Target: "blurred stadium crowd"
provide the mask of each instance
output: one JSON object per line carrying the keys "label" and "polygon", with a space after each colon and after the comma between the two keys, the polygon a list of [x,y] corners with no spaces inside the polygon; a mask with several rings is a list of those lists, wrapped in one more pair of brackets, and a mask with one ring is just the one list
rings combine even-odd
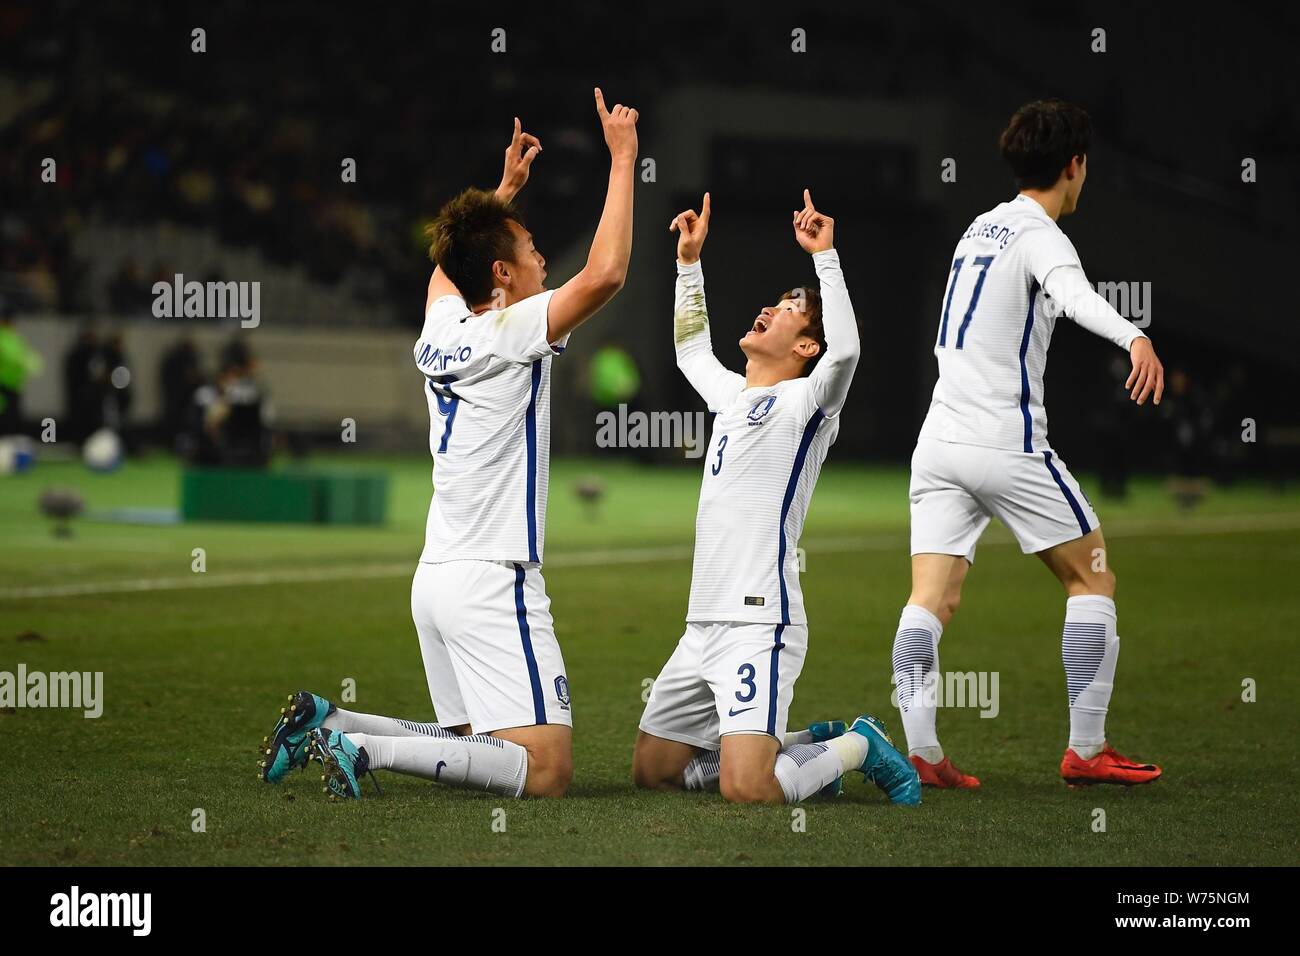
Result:
{"label": "blurred stadium crowd", "polygon": [[[14,308],[82,313],[148,314],[153,281],[169,281],[178,269],[165,250],[143,261],[113,249],[79,246],[78,235],[93,223],[144,227],[162,220],[212,230],[225,246],[255,246],[271,264],[304,266],[309,280],[342,288],[351,299],[391,309],[428,281],[420,229],[441,201],[463,186],[468,172],[488,186],[496,175],[497,153],[462,147],[508,136],[508,118],[487,114],[462,89],[438,88],[429,68],[453,37],[434,35],[418,45],[405,42],[403,11],[384,7],[367,12],[368,42],[386,49],[384,76],[373,73],[370,58],[356,55],[355,34],[323,28],[316,32],[292,11],[238,2],[204,8],[201,19],[212,46],[239,43],[239,57],[213,56],[196,70],[184,18],[169,22],[175,49],[156,50],[158,33],[147,29],[159,11],[128,4],[82,7],[65,19],[55,3],[8,9],[3,70],[11,77],[0,136],[5,175],[0,182],[0,281]],[[529,206],[563,229],[563,209],[584,182],[603,173],[603,158],[583,102],[547,107],[573,116],[574,125],[551,124],[570,151],[563,174],[540,177],[528,194]],[[539,99],[506,58],[497,77],[501,86],[519,88],[520,112]],[[34,189],[31,172],[48,156],[59,156],[57,189]],[[340,162],[346,156],[361,157],[357,188],[341,183]],[[100,282],[95,280],[103,256],[114,261]],[[252,16],[257,31],[240,28]]]}
{"label": "blurred stadium crowd", "polygon": [[[643,105],[643,141],[673,123],[652,108],[657,96],[683,84],[718,84],[777,94],[796,83],[801,93],[945,103],[1004,115],[1053,70],[1056,53],[1038,41],[1076,14],[1060,10],[1037,10],[1018,62],[994,56],[974,14],[934,3],[887,4],[879,9],[809,8],[798,18],[817,39],[817,56],[808,66],[773,63],[770,23],[711,5],[638,11],[642,29],[612,31],[605,7],[593,1],[559,24],[540,7],[485,13],[379,5],[361,10],[237,1],[187,10],[181,6],[54,1],[6,3],[0,21],[0,314],[63,316],[81,328],[64,355],[43,355],[45,368],[60,373],[70,436],[83,436],[106,424],[192,456],[205,454],[191,420],[197,396],[256,394],[259,438],[239,440],[238,460],[264,461],[270,409],[247,344],[206,356],[182,334],[153,369],[134,368],[120,324],[150,317],[154,281],[233,279],[280,270],[295,277],[276,321],[409,328],[417,324],[429,269],[420,228],[442,201],[470,181],[489,187],[498,175],[499,146],[509,129],[501,102],[523,117],[546,117],[547,141],[565,157],[536,177],[522,197],[525,216],[543,222],[549,256],[582,240],[594,221],[606,163],[588,99],[591,75],[618,75],[619,95]],[[1155,442],[1168,472],[1227,477],[1246,468],[1240,420],[1287,401],[1276,372],[1296,363],[1287,348],[1225,354],[1223,343],[1191,336],[1164,354],[1170,371],[1168,399],[1158,414],[1129,429],[1121,401],[1056,412],[1064,426],[1107,437],[1096,463],[1117,490],[1131,461],[1128,443]],[[1294,236],[1295,183],[1238,196],[1177,173],[1188,142],[1175,135],[1151,135],[1151,115],[1119,80],[1099,77],[1075,76],[1111,146],[1128,157],[1119,188],[1165,196],[1170,209],[1202,202],[1269,242]],[[1257,109],[1221,134],[1250,141],[1263,161],[1300,152],[1300,100],[1285,89],[1259,89]],[[36,369],[16,344],[0,351],[0,395],[6,428],[32,430],[21,419],[22,382]],[[130,426],[132,386],[111,381],[115,369],[156,377],[164,400],[159,420]],[[487,44],[497,20],[508,23],[511,56],[483,59],[468,82],[458,75],[467,30]],[[1272,430],[1279,449],[1263,471],[1286,475],[1300,441],[1293,413]],[[1088,382],[1124,377],[1123,359],[1091,363]],[[1062,396],[1086,373],[1062,367],[1050,381]],[[57,182],[44,189],[35,178],[45,157],[58,157]],[[1217,51],[1229,73],[1245,71],[1250,52]],[[198,25],[218,55],[193,55],[191,29]],[[1200,91],[1173,77],[1149,97]],[[1147,35],[1159,35],[1156,14],[1132,13]],[[341,182],[340,162],[358,158],[357,183]],[[1295,32],[1294,18],[1282,19],[1278,43]],[[896,374],[930,366],[920,353]],[[1236,146],[1207,142],[1234,163]],[[942,268],[912,281],[942,284]],[[662,56],[665,44],[683,48],[683,55]],[[1155,47],[1151,59],[1183,56]],[[1216,303],[1188,302],[1213,313]]]}

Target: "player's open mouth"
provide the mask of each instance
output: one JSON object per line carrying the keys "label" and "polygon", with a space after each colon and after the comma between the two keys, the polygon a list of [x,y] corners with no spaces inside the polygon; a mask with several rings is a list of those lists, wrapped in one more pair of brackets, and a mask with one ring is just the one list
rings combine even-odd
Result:
{"label": "player's open mouth", "polygon": [[769,326],[767,321],[762,318],[758,318],[755,322],[749,334],[760,334],[766,332]]}

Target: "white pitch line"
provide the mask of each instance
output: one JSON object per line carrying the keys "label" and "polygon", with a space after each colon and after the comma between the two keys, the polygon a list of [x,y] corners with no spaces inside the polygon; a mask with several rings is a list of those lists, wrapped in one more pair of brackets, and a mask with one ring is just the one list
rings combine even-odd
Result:
{"label": "white pitch line", "polygon": [[[151,578],[0,589],[0,600],[36,599],[224,587],[234,587],[407,577],[414,575],[416,561],[275,571],[212,573],[195,573],[185,577]],[[1184,535],[1300,530],[1300,513],[1269,514],[1206,516],[1173,521],[1165,520],[1117,522],[1102,525],[1108,539],[1156,535]],[[547,570],[690,560],[693,550],[689,544],[566,552],[552,555],[545,563]],[[891,550],[907,546],[907,532],[807,540],[803,548],[808,554]],[[982,542],[983,547],[1015,545],[1015,541],[1006,533]]]}
{"label": "white pitch line", "polygon": [[46,586],[20,587],[0,590],[0,599],[42,598],[193,589],[212,587],[251,586],[285,583],[301,583],[322,582],[344,579],[397,577],[403,574],[413,574],[414,564],[409,563],[398,564],[350,566],[309,570],[275,571],[213,574],[195,573],[190,577],[152,578]]}

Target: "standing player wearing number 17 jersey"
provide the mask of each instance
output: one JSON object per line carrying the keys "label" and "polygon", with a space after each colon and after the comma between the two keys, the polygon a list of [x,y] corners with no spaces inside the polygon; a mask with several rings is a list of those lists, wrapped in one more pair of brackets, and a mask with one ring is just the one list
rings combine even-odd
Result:
{"label": "standing player wearing number 17 jersey", "polygon": [[1035,553],[1059,579],[1068,594],[1062,644],[1070,717],[1069,744],[1059,771],[1067,783],[1147,783],[1159,777],[1160,768],[1126,759],[1107,745],[1104,727],[1119,647],[1114,599],[1115,575],[1109,568],[1098,518],[1076,480],[1048,442],[1043,383],[1047,352],[1057,315],[1062,314],[1131,353],[1133,369],[1126,386],[1139,406],[1151,395],[1160,403],[1164,373],[1149,340],[1089,286],[1076,251],[1055,220],[1075,210],[1086,174],[1092,124],[1083,109],[1060,101],[1033,102],[1018,110],[1000,139],[1002,153],[1015,175],[1020,194],[977,217],[958,242],[951,265],[935,343],[940,375],[911,463],[912,593],[900,619],[893,650],[893,671],[909,750],[924,785],[973,790],[980,781],[958,770],[944,754],[935,731],[939,639],[954,613],[981,534],[994,515],[1007,525],[1025,553]]}
{"label": "standing player wearing number 17 jersey", "polygon": [[794,238],[813,258],[821,289],[792,289],[773,307],[764,308],[740,343],[747,359],[745,376],[724,369],[712,352],[699,256],[709,225],[711,205],[706,193],[700,213],[685,211],[669,227],[679,232],[674,328],[678,366],[716,415],[700,491],[692,583],[685,633],[655,682],[641,720],[633,758],[636,785],[653,789],[706,789],[715,783],[730,802],[793,803],[838,785],[850,769],[874,781],[896,803],[919,803],[920,787],[915,771],[894,747],[876,718],[862,716],[845,732],[839,721],[819,724],[787,736],[787,715],[807,649],[808,632],[796,556],[798,540],[820,469],[836,433],[860,351],[855,318],[833,243],[833,219],[817,211],[805,189],[805,208],[794,213]]}

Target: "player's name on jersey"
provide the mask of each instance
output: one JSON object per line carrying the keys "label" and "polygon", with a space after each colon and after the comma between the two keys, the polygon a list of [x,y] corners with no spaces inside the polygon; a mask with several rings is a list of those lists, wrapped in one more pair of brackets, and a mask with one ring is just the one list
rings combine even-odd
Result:
{"label": "player's name on jersey", "polygon": [[975,219],[962,236],[962,240],[973,238],[985,238],[999,243],[999,250],[1004,249],[1010,241],[1016,234],[1016,230],[1002,224],[980,219]]}
{"label": "player's name on jersey", "polygon": [[472,347],[467,345],[454,345],[446,348],[434,346],[430,343],[421,340],[416,343],[414,354],[417,365],[426,372],[445,370],[449,364],[454,363],[464,364],[468,363],[473,353]]}

